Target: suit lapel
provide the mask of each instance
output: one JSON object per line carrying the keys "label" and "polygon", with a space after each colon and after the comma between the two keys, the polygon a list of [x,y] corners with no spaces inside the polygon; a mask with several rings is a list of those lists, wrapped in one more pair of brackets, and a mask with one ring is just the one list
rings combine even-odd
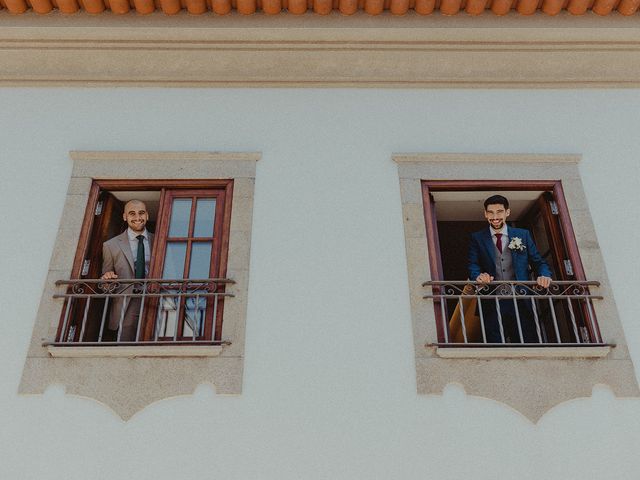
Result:
{"label": "suit lapel", "polygon": [[126,231],[118,237],[118,244],[126,258],[131,268],[131,272],[135,272],[135,266],[133,256],[129,242],[127,231]]}
{"label": "suit lapel", "polygon": [[[517,237],[523,240],[524,238],[521,231],[518,229],[509,227],[508,230],[508,240],[507,249],[512,239]],[[515,250],[509,249],[511,252],[512,256],[515,260],[516,256],[515,253],[520,253]]]}
{"label": "suit lapel", "polygon": [[488,229],[484,229],[482,236],[484,245],[491,260],[494,265],[496,260],[495,255],[495,245],[493,241],[492,237]]}

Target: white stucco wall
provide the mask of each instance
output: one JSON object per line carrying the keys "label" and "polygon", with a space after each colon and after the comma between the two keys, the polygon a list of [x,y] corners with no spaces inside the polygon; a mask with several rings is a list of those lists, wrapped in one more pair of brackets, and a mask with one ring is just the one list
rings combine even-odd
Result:
{"label": "white stucco wall", "polygon": [[[637,316],[638,239],[640,235],[640,140],[640,91],[491,91],[112,89],[4,89],[0,89],[0,325],[0,479],[126,479],[213,478],[246,479],[513,479],[636,479],[640,468],[640,400],[615,399],[606,388],[596,388],[592,398],[573,401],[553,409],[536,426],[501,403],[466,396],[458,387],[450,386],[443,396],[417,397],[399,187],[392,152],[579,153],[584,185],[634,363],[640,363],[640,327]],[[16,393],[63,205],[71,168],[68,150],[159,150],[262,151],[257,170],[243,395],[236,397],[215,396],[209,386],[201,386],[194,396],[166,400],[150,406],[125,424],[106,407],[91,400],[64,396],[61,388],[52,387],[44,396],[24,397]]]}

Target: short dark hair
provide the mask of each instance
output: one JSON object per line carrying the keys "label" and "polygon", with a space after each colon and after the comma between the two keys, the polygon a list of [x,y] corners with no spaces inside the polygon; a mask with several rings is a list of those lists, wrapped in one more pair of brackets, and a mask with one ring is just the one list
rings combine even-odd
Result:
{"label": "short dark hair", "polygon": [[484,201],[484,205],[485,211],[489,205],[497,204],[501,204],[506,208],[504,209],[509,209],[509,202],[507,198],[501,195],[494,195],[489,197]]}

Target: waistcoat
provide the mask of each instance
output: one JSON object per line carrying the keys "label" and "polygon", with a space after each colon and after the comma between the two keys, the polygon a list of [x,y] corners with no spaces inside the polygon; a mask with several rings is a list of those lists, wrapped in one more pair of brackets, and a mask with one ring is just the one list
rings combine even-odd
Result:
{"label": "waistcoat", "polygon": [[495,279],[498,280],[515,280],[515,273],[513,268],[512,257],[512,253],[508,246],[505,246],[501,254],[498,249],[494,243],[495,264],[495,268],[496,272]]}

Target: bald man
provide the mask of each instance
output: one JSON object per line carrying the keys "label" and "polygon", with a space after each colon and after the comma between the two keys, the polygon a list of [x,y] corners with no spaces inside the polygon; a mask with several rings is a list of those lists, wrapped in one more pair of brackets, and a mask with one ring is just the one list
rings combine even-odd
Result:
{"label": "bald man", "polygon": [[[123,233],[109,240],[103,244],[103,255],[102,274],[101,278],[106,280],[146,278],[149,270],[149,262],[153,240],[153,235],[147,231],[148,212],[144,203],[138,200],[129,200],[124,207],[123,218],[129,227]],[[110,300],[110,311],[108,329],[116,332],[116,340],[122,317],[122,328],[119,339],[121,341],[135,341],[137,332],[140,309],[140,299],[134,298],[117,297]],[[118,293],[134,293],[132,284],[126,284]]]}

